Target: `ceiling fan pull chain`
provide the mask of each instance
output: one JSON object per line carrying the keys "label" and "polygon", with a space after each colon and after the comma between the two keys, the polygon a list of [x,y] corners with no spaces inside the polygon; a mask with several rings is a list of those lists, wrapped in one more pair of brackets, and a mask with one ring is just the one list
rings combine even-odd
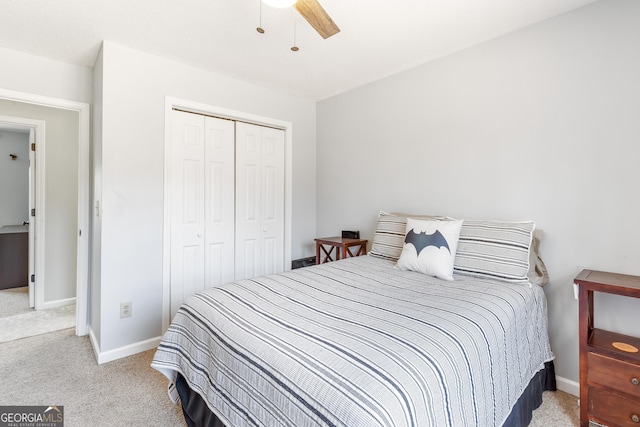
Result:
{"label": "ceiling fan pull chain", "polygon": [[262,27],[262,0],[258,0],[259,4],[259,25],[256,29],[258,33],[263,34],[265,33],[264,29]]}
{"label": "ceiling fan pull chain", "polygon": [[294,15],[293,24],[293,45],[291,48],[291,50],[295,52],[299,51],[299,49],[296,45],[296,20]]}

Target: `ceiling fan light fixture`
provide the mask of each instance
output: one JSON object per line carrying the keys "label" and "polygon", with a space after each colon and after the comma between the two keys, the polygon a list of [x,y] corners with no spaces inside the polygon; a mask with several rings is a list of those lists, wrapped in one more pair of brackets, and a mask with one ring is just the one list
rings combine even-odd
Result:
{"label": "ceiling fan light fixture", "polygon": [[289,7],[293,6],[296,2],[296,0],[262,0],[264,3],[270,6],[278,8],[282,8]]}

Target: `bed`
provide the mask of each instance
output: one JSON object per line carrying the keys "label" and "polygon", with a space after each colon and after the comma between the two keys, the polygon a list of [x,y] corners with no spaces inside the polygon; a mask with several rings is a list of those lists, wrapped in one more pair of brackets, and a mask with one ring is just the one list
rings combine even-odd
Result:
{"label": "bed", "polygon": [[[546,297],[541,287],[526,280],[503,280],[454,269],[452,281],[397,267],[398,261],[384,252],[390,247],[374,239],[372,254],[223,285],[190,297],[178,311],[157,350],[151,365],[169,378],[169,395],[174,402],[181,402],[188,426],[247,426],[507,426],[528,425],[532,412],[541,402],[542,391],[555,389],[553,358],[547,334]],[[463,232],[457,249],[465,254]]]}

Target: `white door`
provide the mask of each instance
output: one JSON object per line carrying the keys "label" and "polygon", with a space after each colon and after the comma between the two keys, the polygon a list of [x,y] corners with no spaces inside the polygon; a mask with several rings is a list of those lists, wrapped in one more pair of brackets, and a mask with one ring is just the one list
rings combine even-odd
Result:
{"label": "white door", "polygon": [[35,209],[36,191],[36,162],[35,150],[32,149],[35,143],[35,129],[30,127],[29,136],[29,205],[27,215],[29,224],[28,227],[28,286],[29,306],[34,309],[35,305],[35,283],[30,279],[35,277],[35,218],[31,216],[32,209]]}
{"label": "white door", "polygon": [[170,295],[171,318],[187,297],[206,288],[233,280],[234,210],[233,190],[234,168],[233,161],[234,133],[233,122],[175,110],[172,114],[172,137],[170,190],[171,194]]}
{"label": "white door", "polygon": [[255,125],[238,122],[236,126],[236,241],[235,280],[284,271],[284,131]]}
{"label": "white door", "polygon": [[284,131],[276,129],[263,127],[262,134],[262,198],[263,202],[262,217],[262,233],[263,247],[262,258],[263,270],[261,274],[269,274],[284,271]]}
{"label": "white door", "polygon": [[234,180],[234,121],[205,117],[205,224],[205,288],[210,288],[234,280]]}
{"label": "white door", "polygon": [[171,199],[172,203],[171,216],[171,312],[172,319],[184,298],[204,289],[204,251],[205,247],[204,230],[204,186],[205,170],[204,147],[204,117],[174,110],[172,118],[172,155],[171,178]]}

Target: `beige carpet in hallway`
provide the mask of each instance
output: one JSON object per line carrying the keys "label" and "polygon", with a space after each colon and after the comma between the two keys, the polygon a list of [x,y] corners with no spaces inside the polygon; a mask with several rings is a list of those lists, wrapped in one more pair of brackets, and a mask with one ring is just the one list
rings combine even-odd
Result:
{"label": "beige carpet in hallway", "polygon": [[28,292],[28,287],[22,287],[18,288],[13,288],[0,290],[0,318],[12,316],[25,313],[32,311],[29,307]]}
{"label": "beige carpet in hallway", "polygon": [[72,327],[75,327],[76,319],[75,304],[49,309],[37,311],[29,308],[28,295],[28,288],[24,287],[0,291],[0,342],[6,342],[26,337],[39,335]]}
{"label": "beige carpet in hallway", "polygon": [[[61,331],[0,344],[0,372],[4,373],[0,378],[0,405],[64,405],[65,427],[104,426],[185,426],[179,406],[172,404],[167,395],[167,379],[149,366],[154,354],[153,350],[97,366],[88,337],[75,337],[73,328]],[[549,426],[560,427],[578,426],[577,398],[562,392],[545,392],[543,405],[535,411],[531,427]]]}

